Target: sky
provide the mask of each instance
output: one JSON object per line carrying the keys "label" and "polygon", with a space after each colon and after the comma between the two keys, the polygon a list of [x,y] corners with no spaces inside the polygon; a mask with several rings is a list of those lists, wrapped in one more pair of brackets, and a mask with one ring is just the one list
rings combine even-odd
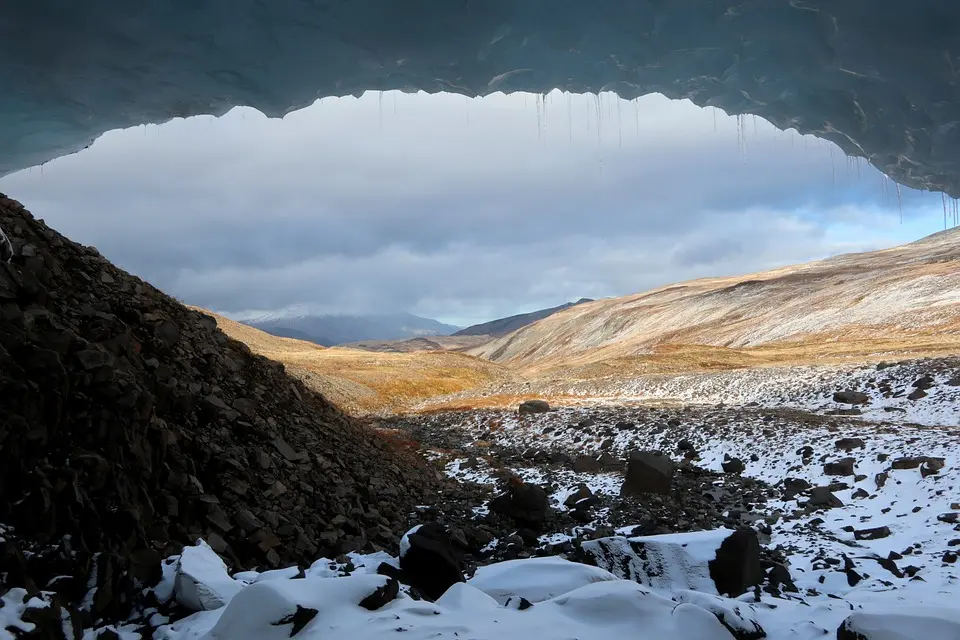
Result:
{"label": "sky", "polygon": [[251,108],[236,108],[221,118],[203,116],[107,133],[88,149],[0,179],[0,191],[23,202],[35,215],[75,241],[94,246],[114,262],[186,302],[240,318],[295,307],[317,313],[379,313],[404,311],[462,326],[576,300],[624,295],[691,278],[748,273],[853,251],[883,248],[914,240],[944,228],[941,195],[897,188],[872,166],[848,158],[831,143],[778,130],[761,118],[738,118],[658,95],[625,102],[612,95],[496,94],[475,100],[452,94],[370,93],[358,98],[327,98],[281,119],[269,119]]}

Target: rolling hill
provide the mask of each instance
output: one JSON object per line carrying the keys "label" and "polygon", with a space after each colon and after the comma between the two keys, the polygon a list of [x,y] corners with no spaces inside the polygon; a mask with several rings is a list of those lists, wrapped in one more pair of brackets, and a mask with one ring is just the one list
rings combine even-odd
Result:
{"label": "rolling hill", "polygon": [[954,353],[960,350],[960,232],[954,228],[896,248],[846,255],[744,276],[703,279],[666,286],[644,293],[582,304],[565,310],[471,350],[471,354],[524,371],[528,375],[569,375],[577,378],[661,371],[676,371],[857,358]]}
{"label": "rolling hill", "polygon": [[383,415],[404,411],[428,398],[470,390],[513,380],[513,376],[505,367],[464,354],[442,351],[407,353],[379,353],[339,347],[325,348],[308,341],[275,336],[250,326],[208,311],[193,307],[215,318],[220,329],[231,337],[248,345],[253,352],[284,364],[288,371],[345,411],[354,415]]}

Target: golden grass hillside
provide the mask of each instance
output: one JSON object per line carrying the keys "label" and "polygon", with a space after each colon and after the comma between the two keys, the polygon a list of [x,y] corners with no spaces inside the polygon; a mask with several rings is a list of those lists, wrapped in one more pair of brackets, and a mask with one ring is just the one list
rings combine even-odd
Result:
{"label": "golden grass hillside", "polygon": [[578,305],[467,352],[514,368],[529,378],[555,377],[582,379],[793,364],[829,363],[897,357],[920,357],[960,353],[960,231],[953,229],[904,246],[879,251],[846,255],[746,276],[703,279],[668,286],[644,293]]}
{"label": "golden grass hillside", "polygon": [[277,337],[203,309],[197,309],[216,318],[221,330],[231,337],[248,345],[254,352],[284,364],[289,372],[349,413],[360,416],[389,414],[403,411],[427,399],[512,381],[513,375],[503,366],[463,354],[439,351],[402,353],[381,353],[342,348],[325,348],[306,341]]}

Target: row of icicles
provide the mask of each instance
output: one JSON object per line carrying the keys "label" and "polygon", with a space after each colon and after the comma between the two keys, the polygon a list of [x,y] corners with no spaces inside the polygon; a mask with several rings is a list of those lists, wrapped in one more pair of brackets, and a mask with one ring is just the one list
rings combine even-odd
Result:
{"label": "row of icicles", "polygon": [[[949,198],[941,191],[943,209],[944,229],[960,225],[960,201],[955,198]],[[747,139],[746,114],[736,114],[738,152],[743,162],[747,161]],[[538,139],[542,139],[543,130],[546,126],[547,116],[546,106],[549,96],[539,92],[535,96]],[[901,223],[903,223],[903,199],[901,185],[890,180],[887,175],[881,172],[882,185],[885,201],[889,203],[890,191],[889,183],[893,182],[895,188]],[[603,113],[603,103],[602,94],[593,94],[594,102],[594,111],[597,122],[597,147],[601,150],[601,132]],[[859,181],[862,175],[862,164],[865,158],[857,156],[845,156],[847,163],[847,176],[854,170]],[[618,96],[615,100],[618,129],[618,144],[621,149],[623,144],[622,99]],[[573,139],[572,93],[566,92],[568,131],[569,139]],[[638,138],[640,129],[639,97],[629,101],[634,105],[635,125]],[[836,173],[834,144],[828,142],[831,160],[832,182],[836,185]],[[717,108],[713,108],[713,128],[717,132]],[[753,133],[757,134],[757,115],[751,115],[753,122]],[[599,161],[601,179],[603,174],[603,158],[601,153]],[[797,132],[790,129],[792,147]],[[607,104],[607,116],[612,115],[612,108]],[[587,129],[590,130],[590,119],[587,118]],[[804,136],[804,145],[807,145],[809,138]],[[822,142],[821,138],[816,138],[818,147]]]}

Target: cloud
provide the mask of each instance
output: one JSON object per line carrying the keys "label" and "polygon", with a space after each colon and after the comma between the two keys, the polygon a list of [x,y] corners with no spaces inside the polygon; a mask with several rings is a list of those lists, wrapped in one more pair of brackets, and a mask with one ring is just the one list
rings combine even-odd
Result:
{"label": "cloud", "polygon": [[[685,278],[746,272],[828,255],[851,247],[897,243],[927,229],[923,224],[897,230],[900,204],[875,169],[851,162],[830,144],[775,129],[762,120],[742,119],[653,95],[633,103],[589,96],[502,94],[470,100],[458,95],[388,94],[326,100],[276,121],[249,109],[236,109],[223,118],[200,117],[109,133],[88,150],[3,179],[0,187],[67,235],[97,247],[117,263],[187,301],[230,313],[305,304],[337,312],[406,310],[465,324],[587,296],[623,295]],[[939,199],[903,189],[900,200],[909,221],[930,219],[930,232],[938,225]],[[829,229],[841,224],[855,236],[841,243]]]}

